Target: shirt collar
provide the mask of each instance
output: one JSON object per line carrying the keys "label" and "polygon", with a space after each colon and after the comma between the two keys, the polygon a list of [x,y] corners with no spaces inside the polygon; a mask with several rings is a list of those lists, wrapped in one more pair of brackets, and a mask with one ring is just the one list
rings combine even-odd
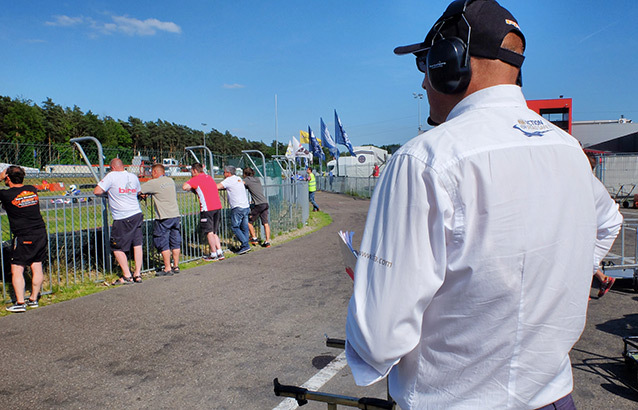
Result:
{"label": "shirt collar", "polygon": [[482,89],[467,96],[454,107],[449,114],[446,120],[446,122],[468,111],[481,108],[502,107],[513,107],[517,106],[527,107],[526,102],[520,87],[516,85],[507,84],[503,84]]}

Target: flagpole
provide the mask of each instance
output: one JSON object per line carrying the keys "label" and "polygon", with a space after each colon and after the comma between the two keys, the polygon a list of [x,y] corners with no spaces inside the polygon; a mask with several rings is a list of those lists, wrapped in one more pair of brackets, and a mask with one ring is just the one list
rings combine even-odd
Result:
{"label": "flagpole", "polygon": [[[337,129],[338,125],[336,119],[336,108],[335,111],[335,146],[338,153],[338,145],[336,141],[337,137]],[[339,176],[339,162],[338,164],[339,157],[337,157],[335,158],[336,162],[337,176]]]}
{"label": "flagpole", "polygon": [[277,94],[275,94],[275,137],[276,155],[278,155],[278,123],[277,104]]}

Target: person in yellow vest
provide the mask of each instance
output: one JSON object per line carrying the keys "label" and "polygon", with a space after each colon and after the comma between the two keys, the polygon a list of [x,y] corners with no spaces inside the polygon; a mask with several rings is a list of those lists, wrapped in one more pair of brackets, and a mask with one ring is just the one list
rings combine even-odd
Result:
{"label": "person in yellow vest", "polygon": [[314,173],[313,175],[313,170],[310,166],[306,169],[307,175],[308,186],[309,192],[309,201],[312,203],[313,207],[313,211],[320,211],[320,209],[315,200],[316,184],[316,179]]}

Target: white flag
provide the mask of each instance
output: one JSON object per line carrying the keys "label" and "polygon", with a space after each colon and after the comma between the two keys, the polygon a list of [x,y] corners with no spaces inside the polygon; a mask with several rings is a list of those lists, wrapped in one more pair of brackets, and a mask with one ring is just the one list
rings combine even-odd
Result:
{"label": "white flag", "polygon": [[295,156],[295,151],[293,150],[293,146],[292,141],[290,141],[287,148],[285,155],[285,157],[289,159],[290,160],[294,160]]}

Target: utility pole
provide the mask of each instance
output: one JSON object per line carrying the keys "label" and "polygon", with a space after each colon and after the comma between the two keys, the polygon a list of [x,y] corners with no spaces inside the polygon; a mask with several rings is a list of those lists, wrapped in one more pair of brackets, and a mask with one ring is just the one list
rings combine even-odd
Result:
{"label": "utility pole", "polygon": [[[204,127],[203,134],[203,146],[206,147],[206,131],[205,127],[207,126],[207,123],[201,123],[202,127]],[[204,149],[203,152],[203,163],[205,167],[206,165],[206,149]],[[208,171],[211,173],[211,176],[213,171],[212,169]]]}
{"label": "utility pole", "polygon": [[[206,146],[206,129],[204,129],[203,132],[203,145]],[[201,123],[201,125],[205,128],[207,125],[207,123]]]}
{"label": "utility pole", "polygon": [[278,153],[278,121],[277,102],[277,94],[275,94],[275,139],[276,155],[280,155]]}

